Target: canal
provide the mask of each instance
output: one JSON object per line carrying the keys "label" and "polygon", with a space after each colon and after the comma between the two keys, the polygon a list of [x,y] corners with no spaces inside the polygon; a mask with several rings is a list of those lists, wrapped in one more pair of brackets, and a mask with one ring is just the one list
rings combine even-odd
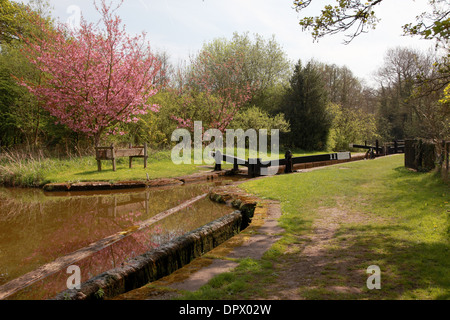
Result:
{"label": "canal", "polygon": [[[203,195],[216,185],[229,181],[220,181],[193,183],[177,186],[121,191],[75,192],[69,193],[48,193],[35,189],[0,188],[0,298],[3,290],[4,299],[31,299],[35,300],[48,299],[67,288],[67,265],[54,266],[52,272],[39,270],[47,265],[72,255],[78,251],[113,235],[127,235],[120,239],[82,256],[82,259],[73,261],[73,264],[79,267],[81,272],[81,283],[105,271],[119,266],[128,260],[186,233],[196,229],[233,211],[231,207],[213,202],[205,197],[175,212],[156,219],[161,213],[178,206],[193,198]],[[27,284],[4,297],[5,293],[17,279],[29,275]],[[145,224],[145,228],[137,227]]]}

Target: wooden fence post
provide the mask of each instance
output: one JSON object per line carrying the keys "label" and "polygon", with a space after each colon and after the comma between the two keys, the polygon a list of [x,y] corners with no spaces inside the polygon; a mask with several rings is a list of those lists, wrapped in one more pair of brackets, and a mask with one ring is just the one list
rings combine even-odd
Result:
{"label": "wooden fence post", "polygon": [[111,144],[111,148],[112,158],[113,171],[116,171],[116,164],[115,153],[114,146],[115,145]]}
{"label": "wooden fence post", "polygon": [[148,154],[147,143],[144,143],[144,168],[148,168],[147,167]]}
{"label": "wooden fence post", "polygon": [[285,154],[286,165],[285,166],[285,173],[291,173],[293,172],[292,153],[290,150],[287,150]]}
{"label": "wooden fence post", "polygon": [[[132,166],[132,163],[133,159],[130,155],[129,160],[129,167],[131,170]],[[133,148],[132,147],[132,145],[130,142],[129,144],[129,149]]]}
{"label": "wooden fence post", "polygon": [[416,153],[416,141],[411,139],[406,139],[405,142],[404,152],[405,154],[404,158],[405,162],[405,167],[410,168],[417,170]]}
{"label": "wooden fence post", "polygon": [[215,166],[214,171],[221,171],[222,169],[222,153],[220,151],[216,151],[214,154],[215,162]]}

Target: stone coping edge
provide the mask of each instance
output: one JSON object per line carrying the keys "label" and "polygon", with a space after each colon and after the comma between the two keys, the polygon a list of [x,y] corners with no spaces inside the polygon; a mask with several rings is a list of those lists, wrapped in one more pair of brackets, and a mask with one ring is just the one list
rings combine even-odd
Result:
{"label": "stone coping edge", "polygon": [[246,227],[248,222],[252,218],[244,217],[247,213],[236,210],[232,213],[227,215],[175,239],[157,248],[132,259],[120,267],[105,272],[81,284],[81,289],[68,289],[60,293],[50,300],[100,300],[107,299],[140,287],[148,283],[159,279],[170,274],[199,257],[208,252],[237,234]]}

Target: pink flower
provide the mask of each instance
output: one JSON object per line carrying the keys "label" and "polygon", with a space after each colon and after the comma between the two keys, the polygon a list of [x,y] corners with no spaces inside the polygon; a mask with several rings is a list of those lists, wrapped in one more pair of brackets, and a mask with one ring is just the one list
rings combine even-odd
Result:
{"label": "pink flower", "polygon": [[96,9],[102,14],[103,30],[98,29],[97,25],[82,20],[80,29],[76,31],[68,30],[64,24],[59,24],[55,30],[48,29],[37,16],[34,22],[43,32],[42,38],[32,42],[26,39],[25,54],[30,62],[46,75],[44,83],[20,82],[42,102],[45,109],[58,119],[58,122],[77,132],[83,132],[97,138],[110,127],[120,122],[136,121],[133,115],[146,114],[148,109],[153,112],[158,112],[160,107],[155,105],[146,108],[145,101],[158,92],[153,81],[160,70],[161,64],[149,50],[149,44],[143,41],[145,36],[130,37],[126,32],[121,20],[107,4],[102,0],[101,7]]}

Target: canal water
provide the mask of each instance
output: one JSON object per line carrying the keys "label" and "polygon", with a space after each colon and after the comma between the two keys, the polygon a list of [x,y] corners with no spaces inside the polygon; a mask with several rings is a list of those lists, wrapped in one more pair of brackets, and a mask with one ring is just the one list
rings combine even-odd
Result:
{"label": "canal water", "polygon": [[[212,187],[223,182],[195,183],[178,186],[109,192],[48,193],[34,189],[0,188],[0,288],[7,283],[59,258],[70,254],[95,242],[124,230],[132,228],[162,212],[177,206],[197,196],[207,193]],[[190,206],[160,220],[144,229],[137,231],[117,242],[75,263],[81,270],[81,283],[105,271],[119,266],[129,259],[137,256],[179,236],[196,229],[233,211],[230,207],[213,202],[206,197]],[[5,299],[47,299],[66,289],[68,276],[67,269],[63,268],[58,272],[39,280]]]}

